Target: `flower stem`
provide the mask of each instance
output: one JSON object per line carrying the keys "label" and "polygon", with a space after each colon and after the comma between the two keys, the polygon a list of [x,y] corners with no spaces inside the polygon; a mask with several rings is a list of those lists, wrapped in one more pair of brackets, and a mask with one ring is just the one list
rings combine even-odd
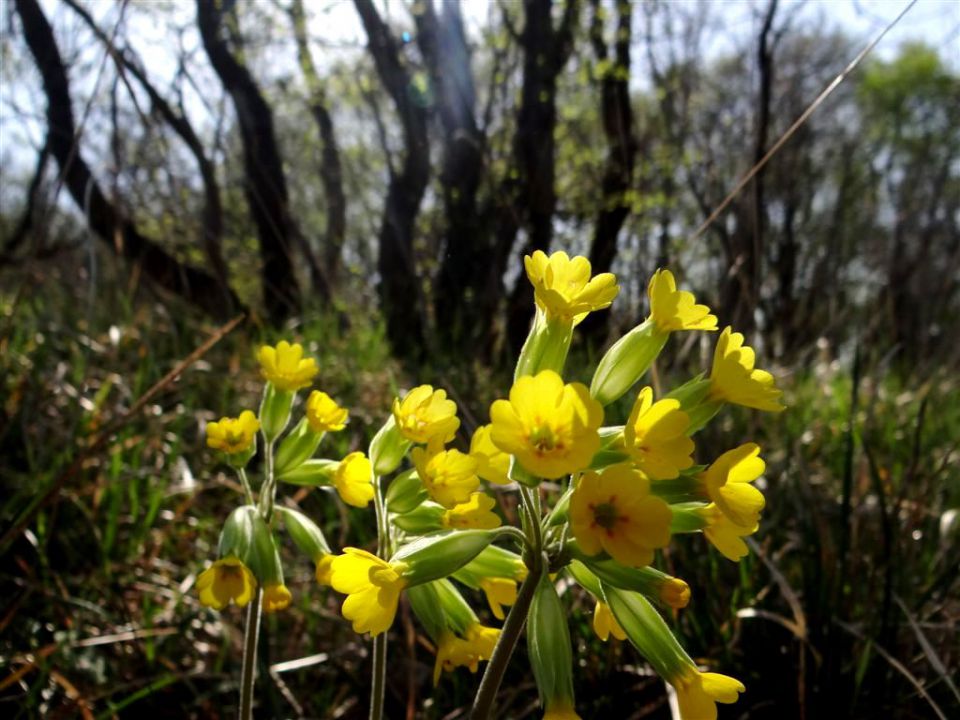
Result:
{"label": "flower stem", "polygon": [[260,627],[263,589],[259,587],[254,597],[248,605],[245,626],[240,693],[239,720],[253,720],[253,703],[257,650]]}
{"label": "flower stem", "polygon": [[499,688],[526,621],[535,591],[545,567],[542,552],[542,536],[540,522],[539,499],[528,489],[521,486],[520,491],[521,502],[528,518],[525,524],[529,543],[524,553],[529,572],[519,589],[516,601],[508,614],[480,684],[470,715],[471,720],[489,720]]}
{"label": "flower stem", "polygon": [[[373,657],[370,712],[369,716],[370,720],[382,720],[385,691],[385,685],[388,629],[373,638]],[[390,544],[389,529],[383,495],[381,478],[375,474],[372,478],[374,486],[374,502],[376,517],[378,537],[377,555],[384,559],[388,559],[390,554]]]}

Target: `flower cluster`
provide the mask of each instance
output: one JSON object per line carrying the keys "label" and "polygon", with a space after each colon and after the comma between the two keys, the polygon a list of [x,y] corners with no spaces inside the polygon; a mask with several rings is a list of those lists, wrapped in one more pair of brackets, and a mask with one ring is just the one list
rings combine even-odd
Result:
{"label": "flower cluster", "polygon": [[[327,395],[316,390],[305,400],[301,422],[285,434],[297,392],[310,384],[319,369],[297,344],[261,348],[259,358],[266,384],[258,418],[248,411],[208,426],[208,443],[237,469],[248,500],[229,517],[221,536],[220,559],[197,579],[201,602],[215,608],[246,604],[261,591],[265,610],[279,609],[289,603],[276,548],[277,519],[314,563],[317,582],[345,595],[341,613],[355,631],[375,638],[372,709],[381,707],[386,663],[383,636],[394,623],[401,598],[405,598],[435,649],[434,681],[462,666],[473,672],[491,658],[471,716],[489,717],[491,699],[525,623],[530,662],[546,718],[577,718],[572,677],[574,662],[568,615],[557,589],[560,576],[582,588],[593,600],[593,628],[600,639],[628,640],[676,691],[683,718],[716,718],[716,703],[735,702],[744,685],[732,678],[700,670],[676,640],[657,609],[680,610],[692,600],[689,584],[654,567],[658,553],[679,534],[700,533],[725,557],[737,561],[749,552],[744,539],[757,530],[765,499],[754,483],[766,470],[759,446],[747,441],[711,459],[699,452],[693,438],[727,403],[774,412],[784,409],[772,375],[755,367],[755,354],[729,326],[719,333],[711,371],[661,395],[640,382],[675,331],[718,331],[717,318],[690,293],[679,289],[670,270],[657,270],[648,285],[649,317],[617,341],[599,361],[589,386],[563,379],[573,330],[589,313],[609,307],[619,291],[613,274],[592,275],[586,258],[538,252],[524,259],[527,275],[534,288],[536,314],[507,396],[491,403],[488,421],[458,443],[458,407],[445,390],[421,384],[393,400],[392,410],[365,452],[354,451],[339,461],[314,457],[324,433],[343,429],[348,413]],[[295,508],[275,505],[277,482],[334,489],[344,503],[359,508],[374,507],[377,547],[331,551],[319,528]],[[255,452],[258,430],[263,442],[265,474],[256,503],[243,468]],[[468,590],[483,594],[494,618],[506,621],[502,629],[485,626],[467,600]],[[505,524],[500,508],[516,507],[520,527]],[[615,418],[614,400],[632,398],[628,411]]]}

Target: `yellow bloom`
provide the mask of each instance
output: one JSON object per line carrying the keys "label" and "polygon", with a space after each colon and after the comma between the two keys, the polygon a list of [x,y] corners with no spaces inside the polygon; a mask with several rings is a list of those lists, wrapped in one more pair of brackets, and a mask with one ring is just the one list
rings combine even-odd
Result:
{"label": "yellow bloom", "polygon": [[604,603],[598,600],[596,604],[593,619],[593,628],[596,634],[603,642],[607,642],[611,634],[617,639],[622,641],[626,639],[626,634],[616,619],[609,607]]}
{"label": "yellow bloom", "polygon": [[396,612],[400,593],[406,584],[401,574],[406,567],[402,563],[392,564],[361,549],[346,547],[343,554],[333,558],[330,571],[330,584],[337,591],[348,595],[342,606],[342,615],[352,622],[353,630],[358,633],[369,633],[375,636],[385,631],[392,625]]}
{"label": "yellow bloom", "polygon": [[285,609],[291,604],[292,596],[288,588],[281,583],[279,584],[266,585],[263,592],[262,605],[264,612],[270,613]]}
{"label": "yellow bloom", "polygon": [[640,392],[624,429],[624,438],[627,449],[639,469],[654,479],[675,479],[681,471],[693,465],[692,453],[694,449],[694,442],[685,434],[689,424],[689,416],[681,410],[679,400],[668,398],[653,402],[653,389],[645,386]]}
{"label": "yellow bloom", "polygon": [[372,468],[370,460],[360,450],[349,454],[341,460],[334,475],[333,483],[342,500],[349,505],[356,507],[366,507],[373,498],[374,490],[372,483]]}
{"label": "yellow bloom", "polygon": [[672,577],[667,577],[659,588],[659,599],[666,605],[674,609],[681,609],[687,606],[689,602],[691,594],[689,585],[684,581],[678,578]]}
{"label": "yellow bloom", "polygon": [[758,522],[744,526],[738,525],[728,518],[715,504],[711,503],[699,511],[708,524],[703,530],[704,534],[710,543],[727,558],[733,561],[737,561],[748,554],[749,550],[742,538],[753,534],[758,528]]}
{"label": "yellow bloom", "polygon": [[298,343],[291,344],[285,341],[280,341],[275,348],[270,346],[263,346],[259,349],[258,357],[263,377],[270,382],[280,391],[295,391],[311,384],[312,380],[319,370],[314,358],[303,358],[303,347]]}
{"label": "yellow bloom", "polygon": [[410,454],[422,483],[433,500],[450,510],[470,500],[471,495],[479,486],[479,479],[476,474],[477,463],[472,457],[454,449],[431,453],[431,449],[414,448]]}
{"label": "yellow bloom", "polygon": [[334,432],[342,430],[345,426],[348,415],[348,410],[339,406],[329,395],[321,391],[312,391],[305,404],[305,414],[311,428],[314,432]]}
{"label": "yellow bloom", "polygon": [[755,353],[753,349],[743,344],[744,338],[742,334],[732,332],[732,328],[726,327],[721,334],[716,345],[710,379],[711,383],[708,397],[712,400],[730,403],[765,411],[780,412],[785,408],[780,401],[781,391],[775,387],[774,377],[767,371],[755,369]]}
{"label": "yellow bloom", "polygon": [[482,626],[478,623],[473,623],[467,629],[465,638],[461,638],[451,633],[445,633],[438,644],[433,680],[437,685],[442,669],[450,673],[458,666],[468,667],[474,673],[478,670],[479,662],[489,660],[500,633],[499,629]]}
{"label": "yellow bloom", "polygon": [[260,427],[260,423],[252,411],[244,410],[238,418],[222,417],[219,421],[208,423],[206,429],[206,440],[208,447],[233,455],[247,451],[253,446],[256,434]]}
{"label": "yellow bloom", "polygon": [[736,702],[740,693],[745,691],[745,687],[739,680],[717,673],[703,673],[691,667],[682,675],[670,681],[676,690],[681,717],[685,720],[716,720],[717,716],[716,702],[730,704]]}
{"label": "yellow bloom", "polygon": [[736,525],[747,527],[757,524],[759,514],[765,504],[765,499],[762,493],[750,483],[757,479],[765,471],[765,462],[759,457],[760,447],[753,443],[747,443],[724,453],[700,476],[710,500]]}
{"label": "yellow bloom", "polygon": [[243,607],[251,601],[256,590],[257,582],[250,570],[237,557],[227,557],[217,561],[198,576],[196,584],[201,604],[221,611],[232,601],[239,607]]}
{"label": "yellow bloom", "polygon": [[591,264],[585,257],[577,256],[572,259],[563,251],[556,252],[549,256],[538,250],[531,256],[525,256],[524,263],[527,275],[534,288],[536,305],[544,312],[548,319],[559,319],[576,325],[584,319],[589,312],[609,307],[620,290],[612,273],[603,273],[591,278]]}
{"label": "yellow bloom", "polygon": [[667,269],[658,269],[651,278],[648,287],[648,294],[651,310],[650,318],[658,330],[665,333],[684,330],[717,330],[717,318],[711,314],[709,306],[696,304],[694,295],[686,291],[678,291],[673,274]]}
{"label": "yellow bloom", "polygon": [[499,449],[493,442],[491,438],[491,425],[485,425],[477,428],[472,438],[469,453],[477,462],[477,473],[480,478],[494,484],[507,484],[511,482],[508,476],[510,464],[510,456]]}
{"label": "yellow bloom", "polygon": [[517,581],[511,578],[499,577],[484,577],[479,580],[480,587],[484,592],[493,615],[499,620],[503,620],[505,616],[502,606],[512,606],[517,600]]}
{"label": "yellow bloom", "polygon": [[581,549],[588,555],[596,555],[603,549],[614,559],[624,565],[636,567],[648,565],[652,562],[654,549],[666,546],[669,542],[672,513],[666,502],[650,494],[648,478],[628,465],[621,464],[607,467],[601,474],[590,472],[582,476],[572,495],[570,503],[570,519],[571,529]]}
{"label": "yellow bloom", "polygon": [[318,557],[315,561],[315,577],[318,583],[322,586],[331,586],[331,571],[333,560],[337,557],[332,554],[326,554]]}
{"label": "yellow bloom", "polygon": [[581,720],[581,718],[570,704],[558,702],[548,707],[543,717],[543,720]]}
{"label": "yellow bloom", "polygon": [[534,376],[524,376],[517,379],[510,391],[509,400],[497,400],[492,404],[490,412],[492,423],[491,436],[493,443],[503,451],[512,454],[528,472],[542,478],[555,479],[586,468],[601,444],[598,431],[603,419],[603,407],[590,396],[586,387],[579,383],[564,384],[562,378],[553,370],[545,370]]}
{"label": "yellow bloom", "polygon": [[492,529],[500,526],[501,520],[492,510],[496,503],[493,498],[480,492],[473,492],[466,503],[459,504],[445,512],[442,520],[444,527],[456,529]]}
{"label": "yellow bloom", "polygon": [[402,401],[394,399],[393,413],[398,429],[404,437],[416,443],[425,443],[438,436],[445,444],[453,439],[460,424],[460,420],[456,417],[457,405],[451,400],[447,399],[446,392],[442,389],[435,390],[429,385],[421,385],[410,391]]}

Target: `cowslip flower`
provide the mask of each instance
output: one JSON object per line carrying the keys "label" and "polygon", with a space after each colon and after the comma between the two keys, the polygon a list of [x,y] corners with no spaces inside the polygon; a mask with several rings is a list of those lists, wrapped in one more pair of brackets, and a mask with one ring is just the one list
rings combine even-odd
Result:
{"label": "cowslip flower", "polygon": [[524,376],[517,379],[510,390],[509,400],[497,400],[491,405],[490,414],[492,422],[491,436],[493,443],[503,451],[514,455],[523,468],[541,478],[555,479],[580,470],[586,467],[600,446],[599,429],[603,419],[603,407],[590,396],[586,387],[579,383],[565,384],[559,374],[551,370],[543,370],[535,376]]}
{"label": "cowslip flower", "polygon": [[581,720],[581,716],[578,715],[570,704],[561,702],[556,702],[547,708],[543,716],[543,720]]}
{"label": "cowslip flower", "polygon": [[710,377],[709,399],[743,406],[765,411],[780,412],[785,408],[780,401],[781,391],[776,388],[773,375],[766,371],[755,368],[755,352],[751,347],[744,345],[744,335],[735,332],[728,326],[722,332],[716,345]]}
{"label": "cowslip flower", "polygon": [[401,400],[395,398],[392,410],[396,425],[402,435],[412,442],[424,444],[437,437],[444,443],[449,442],[453,439],[460,424],[456,415],[457,407],[453,401],[447,398],[446,392],[442,389],[435,390],[429,385],[422,385],[413,389]]}
{"label": "cowslip flower", "polygon": [[626,640],[626,634],[616,619],[609,607],[603,601],[598,600],[595,607],[592,624],[595,633],[601,641],[607,642],[611,634],[618,640]]}
{"label": "cowslip flower", "polygon": [[237,557],[226,557],[215,562],[198,576],[196,583],[201,604],[221,611],[232,601],[239,607],[244,607],[252,600],[258,583],[249,568]]}
{"label": "cowslip flower", "polygon": [[638,468],[653,479],[670,479],[678,477],[680,471],[693,466],[694,442],[685,434],[689,424],[689,415],[680,409],[680,401],[668,398],[653,402],[653,389],[645,386],[639,393],[624,429],[624,438],[626,447]]}
{"label": "cowslip flower", "polygon": [[370,461],[363,452],[357,451],[349,454],[339,463],[334,474],[333,484],[342,500],[349,505],[362,508],[367,506],[374,496],[374,489],[372,483],[372,467]]}
{"label": "cowslip flower", "polygon": [[689,584],[681,579],[673,577],[667,577],[659,587],[658,597],[664,604],[673,609],[681,609],[688,606],[691,595]]}
{"label": "cowslip flower", "polygon": [[342,605],[342,615],[352,622],[353,631],[360,634],[369,632],[373,637],[385,631],[392,625],[396,612],[400,594],[406,584],[402,574],[405,568],[404,563],[390,563],[362,549],[346,547],[342,555],[335,557],[330,566],[330,585],[337,591],[349,595]]}
{"label": "cowslip flower", "polygon": [[324,586],[331,586],[331,570],[333,561],[338,556],[331,554],[319,555],[315,560],[315,578],[319,585]]}
{"label": "cowslip flower", "polygon": [[492,510],[496,503],[494,498],[479,492],[473,492],[467,502],[459,504],[448,510],[443,515],[442,522],[444,527],[455,529],[492,529],[500,526],[501,520]]}
{"label": "cowslip flower", "polygon": [[524,263],[527,276],[534,288],[536,306],[550,319],[556,319],[576,325],[584,319],[589,312],[609,307],[619,292],[615,276],[610,273],[603,273],[591,278],[591,266],[586,257],[576,256],[571,259],[564,251],[558,251],[549,256],[539,250],[531,256],[525,256]]}
{"label": "cowslip flower", "polygon": [[438,682],[442,671],[451,672],[457,667],[461,666],[468,667],[473,674],[478,671],[479,663],[490,659],[500,633],[499,629],[482,626],[478,623],[472,623],[467,629],[463,638],[449,632],[444,633],[438,644],[433,679],[435,686]]}
{"label": "cowslip flower", "polygon": [[277,390],[285,392],[295,391],[310,385],[319,370],[315,358],[303,358],[303,347],[298,343],[291,344],[286,341],[280,341],[275,348],[267,345],[260,347],[258,357],[264,379],[273,384]]}
{"label": "cowslip flower", "polygon": [[288,588],[282,583],[265,585],[263,589],[262,607],[265,613],[272,613],[286,608],[291,604],[292,596]]}
{"label": "cowslip flower", "polygon": [[240,454],[251,449],[255,441],[256,434],[261,426],[253,411],[245,410],[237,418],[223,417],[218,421],[208,423],[206,427],[206,440],[208,447],[218,450],[230,455]]}
{"label": "cowslip flower", "polygon": [[652,277],[648,285],[648,295],[651,311],[649,318],[660,332],[666,333],[685,330],[704,330],[713,331],[717,330],[717,317],[711,314],[709,306],[697,304],[692,293],[685,291],[678,291],[673,274],[667,269],[658,269]]}
{"label": "cowslip flower", "polygon": [[510,461],[510,456],[499,449],[493,442],[491,438],[491,425],[488,424],[477,428],[471,439],[469,454],[477,461],[477,475],[482,479],[494,484],[507,484],[511,482],[508,476]]}
{"label": "cowslip flower", "polygon": [[739,525],[735,523],[714,503],[710,503],[697,512],[706,523],[703,532],[708,541],[722,554],[729,559],[736,562],[749,553],[749,549],[743,538],[753,534],[759,527],[758,520],[748,525]]}
{"label": "cowslip flower", "polygon": [[517,579],[502,577],[484,577],[479,580],[480,589],[484,592],[493,616],[500,620],[505,618],[503,606],[513,606],[516,602],[518,593],[517,588]]}
{"label": "cowslip flower", "polygon": [[317,433],[326,432],[336,432],[344,429],[348,416],[348,410],[339,406],[331,397],[324,392],[314,390],[309,396],[305,404],[305,415],[312,430]]}
{"label": "cowslip flower", "polygon": [[746,443],[736,448],[725,452],[699,476],[711,501],[730,519],[733,524],[746,527],[755,525],[765,502],[763,494],[751,484],[765,471],[765,461],[759,457],[760,447],[754,443]]}
{"label": "cowslip flower", "polygon": [[570,499],[570,526],[580,548],[586,555],[596,555],[603,550],[621,564],[634,567],[649,565],[652,561],[654,549],[666,546],[670,538],[671,510],[665,501],[650,494],[649,478],[627,465],[619,464],[607,468],[600,474],[590,471],[581,477]]}
{"label": "cowslip flower", "polygon": [[693,720],[716,720],[717,716],[716,703],[731,704],[737,702],[738,694],[745,691],[745,685],[734,678],[717,673],[701,672],[694,667],[688,667],[686,672],[669,680],[676,690],[681,718]]}
{"label": "cowslip flower", "polygon": [[411,457],[422,483],[432,499],[449,510],[469,501],[471,495],[479,486],[479,479],[476,473],[477,463],[472,457],[454,449],[431,452],[431,449],[415,448],[411,452]]}

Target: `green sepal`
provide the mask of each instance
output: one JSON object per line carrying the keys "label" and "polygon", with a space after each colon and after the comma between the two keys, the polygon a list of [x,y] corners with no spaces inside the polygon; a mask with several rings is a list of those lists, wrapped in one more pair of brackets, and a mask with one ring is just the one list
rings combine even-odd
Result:
{"label": "green sepal", "polygon": [[260,517],[257,508],[252,505],[244,505],[234,509],[227,518],[221,530],[218,546],[218,556],[222,558],[232,556],[238,558],[246,564],[250,554],[250,550],[253,543],[254,519]]}
{"label": "green sepal", "polygon": [[671,505],[671,510],[672,514],[670,530],[671,534],[680,534],[700,532],[706,528],[709,524],[701,511],[706,505],[706,503],[700,502],[690,502]]}
{"label": "green sepal", "polygon": [[573,661],[567,614],[553,584],[545,573],[541,577],[532,601],[527,622],[527,640],[530,662],[535,678],[543,707],[548,708],[555,704],[573,706],[574,700],[572,675]]}
{"label": "green sepal", "polygon": [[[657,605],[663,607],[668,607],[660,597],[661,589],[665,582],[673,580],[672,576],[651,567],[629,568],[614,561],[583,557],[571,562],[569,566],[578,582],[600,598],[599,583],[602,581],[616,588],[638,592]],[[587,573],[596,580],[596,588],[588,587],[581,580]]]}
{"label": "green sepal", "polygon": [[475,613],[455,585],[447,579],[442,579],[431,583],[436,589],[438,599],[448,626],[460,636],[465,636],[468,628],[479,621]]}
{"label": "green sepal", "polygon": [[289,421],[294,395],[291,391],[279,391],[272,383],[266,382],[260,408],[259,418],[263,435],[267,442],[272,442],[283,432]]}
{"label": "green sepal", "polygon": [[548,320],[542,311],[538,308],[532,326],[518,358],[514,376],[514,380],[524,376],[533,376],[544,370],[552,370],[562,375],[573,334],[573,324],[569,321],[553,319]]}
{"label": "green sepal", "polygon": [[313,430],[307,419],[303,418],[297,425],[283,440],[280,444],[276,454],[274,468],[277,475],[295,469],[315,453],[325,433],[318,433]]}
{"label": "green sepal", "polygon": [[542,480],[525,469],[515,456],[511,456],[511,461],[508,476],[512,481],[517,482],[528,487],[538,487]]}
{"label": "green sepal", "polygon": [[410,512],[422,504],[429,496],[420,479],[415,469],[411,468],[395,477],[388,486],[385,495],[385,499],[388,509],[392,512],[401,514]]}
{"label": "green sepal", "polygon": [[255,576],[262,585],[274,585],[283,584],[283,572],[276,542],[270,529],[259,513],[255,513],[252,521],[253,527],[252,542],[246,563]]}
{"label": "green sepal", "polygon": [[419,535],[435,532],[443,529],[443,518],[446,511],[441,505],[433,502],[424,502],[410,512],[393,516],[391,520],[392,524],[406,532]]}
{"label": "green sepal", "polygon": [[285,528],[297,547],[313,561],[332,552],[321,529],[308,517],[299,511],[279,506],[274,509],[283,519]]}
{"label": "green sepal", "polygon": [[657,330],[651,320],[647,319],[618,340],[605,354],[598,365],[591,383],[590,394],[605,407],[629,391],[647,371],[665,346],[669,334]]}
{"label": "green sepal", "polygon": [[375,474],[379,476],[387,475],[395,471],[399,466],[412,443],[402,435],[396,424],[395,417],[391,414],[372,440],[369,447],[369,454]]}
{"label": "green sepal", "polygon": [[447,628],[436,589],[436,583],[426,583],[406,589],[406,595],[413,612],[434,644],[439,644]]}
{"label": "green sepal", "polygon": [[417,539],[398,550],[390,560],[391,563],[404,563],[408,567],[402,572],[408,587],[450,576],[473,559],[502,533],[496,530],[461,530],[438,533]]}
{"label": "green sepal", "polygon": [[279,480],[290,484],[313,487],[331,485],[340,462],[335,460],[327,459],[311,459],[277,477]]}
{"label": "green sepal", "polygon": [[520,555],[496,545],[490,545],[485,548],[472,560],[454,574],[455,579],[472,588],[476,589],[480,587],[479,582],[481,578],[508,578],[516,580],[525,577],[527,570]]}

